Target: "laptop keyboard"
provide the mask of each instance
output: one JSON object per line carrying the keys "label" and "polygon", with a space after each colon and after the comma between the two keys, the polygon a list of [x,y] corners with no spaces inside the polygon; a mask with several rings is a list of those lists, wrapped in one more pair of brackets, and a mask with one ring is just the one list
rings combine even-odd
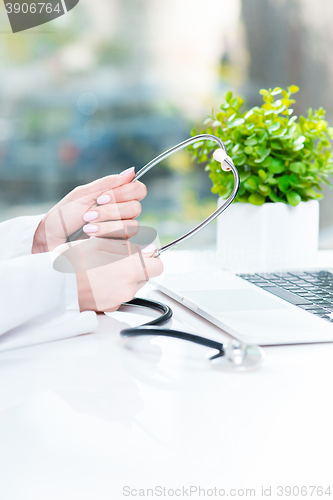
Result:
{"label": "laptop keyboard", "polygon": [[333,273],[323,270],[315,272],[304,272],[300,271],[290,272],[259,273],[253,274],[238,274],[238,276],[255,285],[265,290],[310,313],[320,317],[330,322],[333,322]]}

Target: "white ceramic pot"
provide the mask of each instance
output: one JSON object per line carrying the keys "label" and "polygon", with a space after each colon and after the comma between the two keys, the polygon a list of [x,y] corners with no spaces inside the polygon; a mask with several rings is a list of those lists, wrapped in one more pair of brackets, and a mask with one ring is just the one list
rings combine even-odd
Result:
{"label": "white ceramic pot", "polygon": [[[315,199],[307,202],[302,202],[295,207],[282,203],[266,203],[261,206],[255,206],[251,204],[238,202],[234,203],[217,219],[217,247],[219,261],[223,267],[238,272],[276,269],[299,268],[305,266],[311,266],[318,248],[319,222],[319,203]],[[223,200],[219,199],[219,207]]]}

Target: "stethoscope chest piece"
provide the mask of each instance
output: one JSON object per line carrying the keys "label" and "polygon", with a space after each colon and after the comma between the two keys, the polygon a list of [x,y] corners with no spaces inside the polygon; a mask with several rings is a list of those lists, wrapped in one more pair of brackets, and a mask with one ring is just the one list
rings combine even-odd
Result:
{"label": "stethoscope chest piece", "polygon": [[264,358],[264,351],[257,345],[246,344],[237,340],[233,340],[224,344],[224,352],[221,352],[209,358],[211,364],[216,370],[235,371],[246,371],[256,369],[262,362]]}

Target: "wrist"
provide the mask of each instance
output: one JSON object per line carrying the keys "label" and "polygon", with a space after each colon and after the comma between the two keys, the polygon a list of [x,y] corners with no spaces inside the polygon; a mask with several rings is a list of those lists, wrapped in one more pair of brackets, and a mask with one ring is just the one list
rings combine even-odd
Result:
{"label": "wrist", "polygon": [[97,313],[97,308],[93,293],[91,287],[87,272],[85,271],[80,273],[76,273],[76,277],[78,293],[78,299],[79,307],[81,312],[86,311],[96,311]]}
{"label": "wrist", "polygon": [[45,229],[43,219],[39,224],[36,230],[34,235],[31,253],[34,254],[40,253],[44,253],[48,252],[48,248],[46,240]]}

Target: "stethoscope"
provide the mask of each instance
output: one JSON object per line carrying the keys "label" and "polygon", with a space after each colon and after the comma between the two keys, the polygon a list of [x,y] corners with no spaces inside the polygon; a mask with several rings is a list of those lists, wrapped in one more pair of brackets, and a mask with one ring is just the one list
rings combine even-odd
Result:
{"label": "stethoscope", "polygon": [[[159,317],[140,326],[125,329],[120,332],[121,336],[128,337],[143,335],[154,335],[171,337],[193,342],[217,350],[217,354],[208,358],[214,368],[227,370],[242,371],[255,368],[260,364],[264,356],[263,350],[259,346],[247,344],[235,339],[225,344],[196,335],[185,332],[160,327],[172,318],[172,311],[170,307],[160,302],[149,299],[136,298],[122,305],[138,306],[153,309],[162,313]],[[192,144],[207,140],[217,143],[219,147],[213,154],[214,159],[221,163],[222,170],[232,172],[234,177],[234,186],[231,194],[216,211],[190,231],[170,243],[155,250],[153,257],[157,257],[165,251],[186,240],[200,231],[227,209],[234,200],[238,192],[240,181],[238,172],[227,152],[226,148],[222,140],[210,134],[202,134],[190,138],[169,149],[152,160],[137,173],[131,182],[139,179],[155,166],[171,155]],[[79,239],[84,233],[82,228],[70,236],[66,241],[73,241]]]}

